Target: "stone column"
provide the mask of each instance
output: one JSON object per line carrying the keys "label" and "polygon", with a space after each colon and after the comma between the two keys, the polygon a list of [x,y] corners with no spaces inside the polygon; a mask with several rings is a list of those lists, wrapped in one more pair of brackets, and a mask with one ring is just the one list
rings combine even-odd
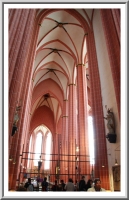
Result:
{"label": "stone column", "polygon": [[[107,47],[109,58],[111,68],[112,76],[114,84],[115,93],[116,97],[117,107],[119,115],[119,119],[120,117],[120,41],[119,37],[120,31],[119,24],[120,22],[117,17],[117,21],[118,23],[116,25],[116,19],[114,24],[114,13],[116,17],[116,13],[118,18],[120,16],[115,11],[115,14],[113,9],[113,11],[110,9],[102,9],[100,13],[101,13],[102,23],[104,31]],[[109,32],[109,28],[110,26],[110,30]]]}
{"label": "stone column", "polygon": [[[78,109],[78,136],[79,154],[79,165],[80,175],[90,174],[89,173],[90,169],[89,156],[89,152],[88,129],[88,113],[87,109],[88,105],[87,88],[86,71],[86,67],[82,64],[78,64],[77,67],[77,91]],[[83,162],[80,162],[81,161]]]}
{"label": "stone column", "polygon": [[56,178],[56,170],[58,158],[58,134],[54,134],[53,137],[53,149],[52,153],[53,151],[52,160],[52,167],[51,174],[54,174],[52,175],[51,176],[51,181],[54,182]]}
{"label": "stone column", "polygon": [[[103,182],[103,186],[105,189],[109,189],[109,175],[108,168],[107,151],[105,133],[105,129],[103,115],[103,110],[101,93],[101,89],[99,73],[98,66],[97,57],[96,53],[95,42],[93,32],[89,32],[87,36],[87,45],[88,59],[89,73],[90,81],[91,101],[91,105],[93,118],[94,134],[94,138],[95,158],[95,166],[94,164],[95,177],[99,177],[102,181]],[[101,167],[104,163],[105,167]]]}
{"label": "stone column", "polygon": [[[25,24],[25,30],[23,25],[23,31],[24,33],[22,38],[21,36],[21,41],[20,46],[19,53],[16,60],[15,66],[15,70],[13,70],[13,75],[10,83],[9,100],[10,107],[9,112],[10,127],[9,130],[10,130],[9,137],[11,138],[11,142],[15,144],[15,148],[16,150],[14,154],[15,158],[16,156],[17,164],[15,165],[15,169],[11,170],[13,175],[12,182],[12,186],[14,189],[17,176],[17,171],[19,167],[18,161],[19,159],[19,155],[21,151],[21,145],[24,144],[25,138],[24,136],[28,134],[25,133],[29,130],[27,128],[24,132],[23,129],[25,129],[24,123],[23,125],[25,119],[24,117],[25,113],[24,110],[26,107],[26,105],[24,101],[27,101],[26,91],[28,90],[29,85],[30,81],[29,76],[30,75],[24,74],[28,67],[28,71],[32,69],[32,63],[30,62],[30,67],[26,66],[27,62],[27,59],[30,52],[28,51],[31,51],[32,55],[31,54],[30,60],[31,60],[34,55],[32,52],[32,36],[33,37],[35,37],[34,32],[32,35],[31,32],[35,25],[35,17],[36,11],[34,10],[23,10],[25,15],[27,19],[28,20],[24,22]],[[19,124],[18,123],[19,131],[19,132],[15,134],[13,138],[10,137],[12,126],[13,117],[16,105],[16,103],[22,96],[23,101],[23,105]],[[26,82],[26,85],[24,93],[23,91],[23,87],[22,82]],[[10,68],[12,69],[14,65],[10,64]],[[20,19],[24,21],[24,16]],[[35,42],[33,44],[35,47]],[[15,171],[15,176],[14,174]],[[34,38],[33,39],[34,42]]]}
{"label": "stone column", "polygon": [[68,101],[69,105],[68,122],[68,145],[67,143],[68,147],[68,171],[69,177],[71,177],[74,181],[75,179],[75,169],[76,171],[75,162],[75,147],[76,131],[76,115],[77,117],[76,111],[77,107],[76,102],[76,85],[74,83],[70,83],[72,84],[69,84],[69,96]]}
{"label": "stone column", "polygon": [[[61,135],[62,133],[61,138],[61,161],[62,159],[61,164],[61,174],[66,174],[67,172],[66,167],[67,169],[68,163],[67,161],[68,159],[67,153],[68,154],[66,145],[66,141],[68,141],[68,101],[66,98],[63,103],[63,108],[62,123],[62,131]],[[64,175],[60,177],[62,178],[60,179],[66,180],[64,179],[68,180],[68,175]]]}
{"label": "stone column", "polygon": [[120,13],[120,9],[112,9],[112,11],[111,9],[112,13],[115,24],[117,32],[117,34],[120,42],[120,30],[121,26],[120,22],[121,20]]}
{"label": "stone column", "polygon": [[29,10],[17,9],[12,9],[10,10],[9,19],[9,86],[11,83],[13,75],[16,65],[17,57],[19,57],[19,53],[21,46],[21,41],[22,41],[25,29],[28,17]]}

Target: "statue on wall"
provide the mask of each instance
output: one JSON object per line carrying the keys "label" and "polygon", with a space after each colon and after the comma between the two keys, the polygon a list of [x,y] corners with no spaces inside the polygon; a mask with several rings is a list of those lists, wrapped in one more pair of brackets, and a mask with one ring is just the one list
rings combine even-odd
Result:
{"label": "statue on wall", "polygon": [[13,122],[12,132],[11,135],[12,136],[16,133],[18,129],[17,124],[19,120],[19,116],[18,113],[21,108],[21,106],[17,106],[15,112]]}
{"label": "statue on wall", "polygon": [[109,110],[108,108],[107,112],[107,116],[103,118],[107,120],[107,127],[109,131],[109,132],[106,136],[106,137],[110,143],[116,143],[116,139],[115,126],[114,114],[113,113],[110,108]]}
{"label": "statue on wall", "polygon": [[103,118],[107,120],[107,127],[109,131],[109,133],[115,133],[115,128],[114,115],[112,111],[111,113],[111,109],[108,109],[107,112],[107,117],[105,117]]}

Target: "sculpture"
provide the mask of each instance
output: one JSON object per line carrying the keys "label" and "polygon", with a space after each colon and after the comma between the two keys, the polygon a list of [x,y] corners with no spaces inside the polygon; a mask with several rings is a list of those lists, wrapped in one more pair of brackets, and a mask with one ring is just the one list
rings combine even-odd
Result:
{"label": "sculpture", "polygon": [[110,109],[108,109],[107,112],[107,117],[105,117],[103,118],[107,120],[107,127],[109,131],[109,133],[115,133],[115,127],[114,116],[113,111],[112,113]]}
{"label": "sculpture", "polygon": [[106,137],[110,143],[115,143],[116,141],[115,125],[115,124],[113,111],[112,113],[110,108],[109,110],[108,108],[107,113],[107,117],[105,117],[103,118],[107,120],[107,127],[109,131],[109,132],[106,136]]}
{"label": "sculpture", "polygon": [[21,108],[21,106],[17,106],[15,112],[13,122],[13,124],[11,136],[12,136],[16,133],[18,129],[17,126],[18,120],[19,122],[19,117],[18,113]]}

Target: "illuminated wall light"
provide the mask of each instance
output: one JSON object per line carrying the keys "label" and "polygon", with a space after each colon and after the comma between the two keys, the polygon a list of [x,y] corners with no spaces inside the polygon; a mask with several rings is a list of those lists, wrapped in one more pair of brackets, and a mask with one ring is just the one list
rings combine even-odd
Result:
{"label": "illuminated wall light", "polygon": [[79,152],[79,147],[77,145],[76,150],[76,152]]}
{"label": "illuminated wall light", "polygon": [[115,165],[118,165],[117,159],[115,159]]}
{"label": "illuminated wall light", "polygon": [[13,159],[11,155],[9,158],[9,161],[12,161]]}
{"label": "illuminated wall light", "polygon": [[13,161],[13,164],[16,164],[15,158]]}

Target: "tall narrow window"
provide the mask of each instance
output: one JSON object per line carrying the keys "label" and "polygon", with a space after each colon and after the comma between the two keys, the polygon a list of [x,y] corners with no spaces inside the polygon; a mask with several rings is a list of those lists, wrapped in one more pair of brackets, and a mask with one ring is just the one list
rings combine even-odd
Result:
{"label": "tall narrow window", "polygon": [[35,155],[34,166],[38,166],[38,162],[40,158],[42,145],[42,135],[40,131],[37,135],[36,140],[35,153]]}
{"label": "tall narrow window", "polygon": [[90,163],[91,165],[94,164],[94,143],[93,128],[93,120],[91,116],[89,116],[88,119],[88,130],[89,140],[89,144],[90,158]]}
{"label": "tall narrow window", "polygon": [[[29,149],[29,153],[31,149],[32,141],[32,134],[30,138]],[[30,160],[30,153],[28,155],[28,159],[27,168],[29,168]]]}
{"label": "tall narrow window", "polygon": [[51,145],[52,137],[50,131],[47,135],[46,144],[46,149],[45,153],[46,151],[45,160],[45,164],[44,169],[50,169],[50,157],[51,149]]}

